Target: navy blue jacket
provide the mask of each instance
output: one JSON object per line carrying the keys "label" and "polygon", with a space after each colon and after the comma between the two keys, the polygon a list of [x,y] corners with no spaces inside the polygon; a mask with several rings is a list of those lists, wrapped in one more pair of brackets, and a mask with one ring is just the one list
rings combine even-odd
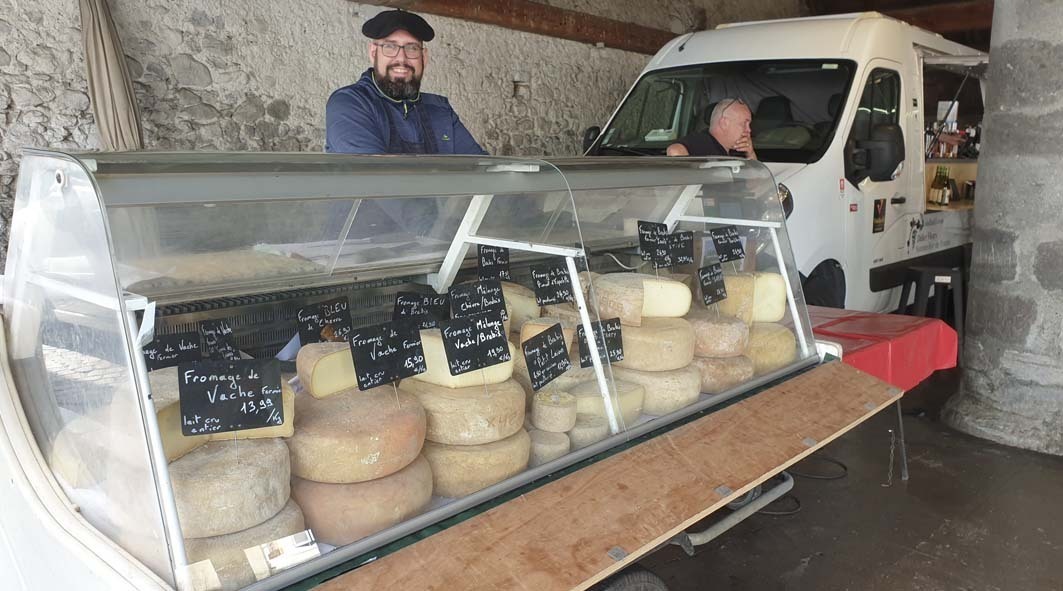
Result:
{"label": "navy blue jacket", "polygon": [[369,154],[487,154],[462,123],[446,98],[439,95],[423,93],[413,100],[395,100],[385,95],[376,84],[370,67],[356,83],[339,89],[332,93],[326,105],[326,152]]}

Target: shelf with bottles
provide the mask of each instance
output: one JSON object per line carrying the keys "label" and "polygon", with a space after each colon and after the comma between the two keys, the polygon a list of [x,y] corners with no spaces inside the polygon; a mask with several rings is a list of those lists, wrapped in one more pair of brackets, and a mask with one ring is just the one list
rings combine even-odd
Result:
{"label": "shelf with bottles", "polygon": [[954,121],[937,121],[925,128],[924,156],[928,162],[938,160],[962,160],[966,161],[977,160],[980,151],[981,131],[980,123],[961,127]]}

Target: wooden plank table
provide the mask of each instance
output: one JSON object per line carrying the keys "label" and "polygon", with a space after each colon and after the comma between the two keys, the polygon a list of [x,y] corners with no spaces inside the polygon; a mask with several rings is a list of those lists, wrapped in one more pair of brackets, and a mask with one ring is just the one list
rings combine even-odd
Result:
{"label": "wooden plank table", "polygon": [[486,590],[534,589],[538,591],[588,588],[660,546],[680,532],[865,421],[900,398],[902,391],[840,362],[830,362],[795,377],[743,401],[703,417],[566,476],[319,586],[322,591],[389,589]]}

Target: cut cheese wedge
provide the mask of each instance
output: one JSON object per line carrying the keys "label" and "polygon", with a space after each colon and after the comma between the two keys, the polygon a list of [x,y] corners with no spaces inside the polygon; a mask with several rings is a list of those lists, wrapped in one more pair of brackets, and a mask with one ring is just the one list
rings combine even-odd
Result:
{"label": "cut cheese wedge", "polygon": [[533,396],[532,405],[532,423],[538,430],[563,433],[569,431],[575,423],[577,411],[577,405],[575,397],[571,394],[561,391],[539,391]]}
{"label": "cut cheese wedge", "polygon": [[571,443],[569,437],[566,433],[551,432],[536,429],[529,432],[531,447],[529,467],[535,467],[566,455],[571,450]]}
{"label": "cut cheese wedge", "polygon": [[614,273],[599,276],[594,283],[594,289],[597,300],[597,308],[603,320],[619,316],[622,325],[641,326],[643,318],[666,317],[681,317],[689,311],[692,297],[691,290],[680,282],[645,274],[629,273]]}
{"label": "cut cheese wedge", "polygon": [[172,462],[210,441],[210,435],[202,435],[186,436],[182,435],[177,366],[154,370],[148,373],[149,383],[164,451],[168,461]]}
{"label": "cut cheese wedge", "polygon": [[697,401],[701,391],[701,375],[697,366],[690,365],[676,370],[649,372],[616,367],[612,370],[616,380],[641,384],[645,390],[642,412],[657,416],[665,415],[685,407]]}
{"label": "cut cheese wedge", "polygon": [[424,409],[427,417],[426,439],[433,442],[457,445],[471,445],[487,443],[506,438],[522,428],[525,416],[526,396],[524,390],[519,383],[511,379],[499,384],[461,388],[448,388],[412,379],[402,381],[399,388],[416,396]]}
{"label": "cut cheese wedge", "polygon": [[315,398],[324,398],[357,386],[357,378],[349,344],[345,342],[324,342],[304,345],[300,349],[296,358],[297,373],[300,379],[301,386]]}
{"label": "cut cheese wedge", "polygon": [[721,314],[736,317],[748,324],[755,322],[778,322],[785,316],[787,304],[786,286],[780,274],[764,272],[766,273],[743,273],[723,276],[728,297],[716,304]]}
{"label": "cut cheese wedge", "polygon": [[450,373],[441,333],[439,329],[427,329],[421,331],[422,348],[425,356],[427,371],[409,378],[449,388],[461,388],[497,384],[504,382],[512,377],[514,361],[517,355],[516,349],[509,343],[511,360],[505,362],[455,376]]}
{"label": "cut cheese wedge", "polygon": [[352,389],[324,399],[316,399],[306,395],[297,396],[295,434],[287,441],[291,451],[292,473],[300,478],[328,483],[350,483],[376,479],[395,473],[413,461],[420,452],[426,432],[426,415],[419,401],[411,394],[387,385],[363,391]]}
{"label": "cut cheese wedge", "polygon": [[530,455],[530,436],[523,428],[506,439],[486,444],[459,446],[426,442],[423,454],[432,466],[435,494],[444,497],[461,497],[481,490],[517,474],[526,469]]}
{"label": "cut cheese wedge", "polygon": [[621,331],[624,356],[623,360],[615,363],[614,366],[647,371],[664,371],[678,369],[689,365],[694,355],[694,332],[690,323],[683,318],[646,318],[641,326],[622,326]]}
{"label": "cut cheese wedge", "polygon": [[541,316],[541,309],[537,302],[534,291],[516,283],[501,281],[503,295],[511,317],[510,324],[514,330],[520,330],[525,322]]}
{"label": "cut cheese wedge", "polygon": [[610,431],[609,425],[607,419],[602,416],[595,414],[579,414],[572,430],[568,432],[570,442],[571,450],[578,450],[603,440],[610,436]]}
{"label": "cut cheese wedge", "polygon": [[749,344],[746,354],[753,362],[755,374],[762,375],[782,368],[797,360],[797,347],[795,335],[786,327],[778,324],[766,323],[756,323],[751,327]]}
{"label": "cut cheese wedge", "polygon": [[694,306],[685,318],[693,327],[695,338],[694,356],[724,358],[742,355],[748,345],[749,335],[749,326],[739,318],[722,315],[717,311],[698,306]]}
{"label": "cut cheese wedge", "polygon": [[701,378],[701,389],[704,393],[713,394],[718,394],[754,378],[754,368],[753,361],[745,355],[727,358],[707,358],[695,357],[693,364],[698,368]]}
{"label": "cut cheese wedge", "polygon": [[[615,386],[615,394],[612,398],[611,404],[622,428],[627,428],[633,425],[643,410],[645,390],[641,384],[623,381],[617,379],[613,382]],[[587,381],[576,386],[569,392],[576,398],[577,414],[597,415],[607,419],[605,404],[601,395],[597,381]]]}

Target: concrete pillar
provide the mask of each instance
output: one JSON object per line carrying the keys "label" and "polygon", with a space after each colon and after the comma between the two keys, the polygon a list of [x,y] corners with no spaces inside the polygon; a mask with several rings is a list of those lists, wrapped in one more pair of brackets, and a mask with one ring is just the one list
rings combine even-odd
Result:
{"label": "concrete pillar", "polygon": [[979,163],[973,263],[971,272],[964,375],[960,392],[949,401],[942,415],[947,423],[961,431],[1009,445],[1063,456],[1063,66],[1063,6],[1041,0],[1011,0],[995,3],[982,155]]}

